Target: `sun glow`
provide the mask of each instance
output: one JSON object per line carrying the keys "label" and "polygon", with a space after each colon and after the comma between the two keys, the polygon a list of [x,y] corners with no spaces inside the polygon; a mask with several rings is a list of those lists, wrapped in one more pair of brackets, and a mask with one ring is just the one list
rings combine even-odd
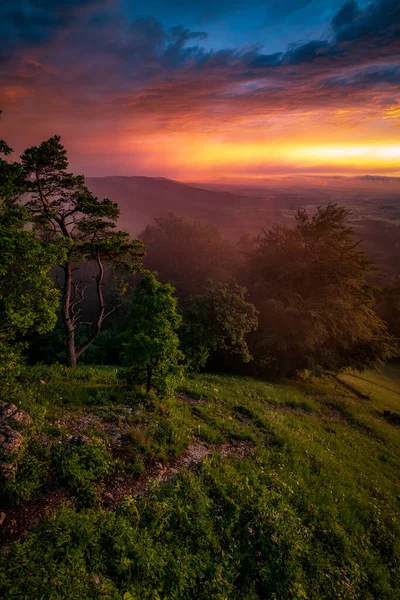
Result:
{"label": "sun glow", "polygon": [[182,152],[180,145],[176,146],[170,157],[178,164],[186,169],[203,171],[208,170],[214,171],[219,169],[240,171],[247,170],[251,172],[258,169],[266,169],[273,168],[278,165],[288,171],[301,169],[306,171],[309,169],[326,167],[330,172],[333,168],[339,173],[349,173],[372,169],[376,172],[399,169],[400,161],[400,145],[390,143],[377,145],[373,144],[346,144],[326,145],[314,144],[310,145],[283,143],[251,144],[212,142],[199,144],[195,143],[190,144],[190,152]]}

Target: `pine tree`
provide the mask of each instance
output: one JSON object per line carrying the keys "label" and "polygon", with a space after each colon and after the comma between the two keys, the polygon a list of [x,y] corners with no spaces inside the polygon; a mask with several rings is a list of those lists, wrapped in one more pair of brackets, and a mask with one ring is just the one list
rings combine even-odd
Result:
{"label": "pine tree", "polygon": [[[105,320],[118,307],[117,296],[128,289],[127,276],[140,271],[145,248],[140,241],[130,239],[129,234],[116,228],[119,211],[117,204],[108,199],[99,200],[86,188],[83,175],[75,176],[67,171],[68,165],[67,154],[57,135],[37,146],[27,149],[21,157],[28,199],[26,206],[30,212],[32,220],[44,243],[62,238],[67,258],[61,265],[62,273],[60,285],[62,292],[62,318],[66,335],[67,364],[73,368],[81,354],[92,344],[99,334]],[[89,322],[85,321],[84,305],[90,288],[94,288],[97,302],[94,319]],[[80,325],[90,326],[90,333],[79,347],[76,343],[76,331]],[[114,294],[104,295],[104,281],[107,269],[114,284]]]}

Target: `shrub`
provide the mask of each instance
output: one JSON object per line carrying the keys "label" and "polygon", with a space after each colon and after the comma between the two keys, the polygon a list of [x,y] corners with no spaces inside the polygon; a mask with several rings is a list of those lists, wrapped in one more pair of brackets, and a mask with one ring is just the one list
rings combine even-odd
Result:
{"label": "shrub", "polygon": [[89,506],[94,504],[99,493],[97,484],[101,483],[104,476],[110,472],[111,455],[103,443],[96,441],[72,445],[69,448],[62,445],[55,446],[53,453],[55,467],[57,471],[62,478],[72,489],[82,503]]}
{"label": "shrub", "polygon": [[43,442],[32,439],[22,451],[15,458],[17,469],[13,477],[6,480],[0,491],[0,498],[11,504],[18,504],[22,501],[31,499],[35,493],[47,480],[51,463],[50,452]]}

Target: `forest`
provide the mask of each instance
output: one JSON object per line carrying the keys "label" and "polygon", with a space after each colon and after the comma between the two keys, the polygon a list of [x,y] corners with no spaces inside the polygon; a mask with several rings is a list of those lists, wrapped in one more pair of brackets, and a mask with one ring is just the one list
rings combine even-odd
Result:
{"label": "forest", "polygon": [[351,209],[332,201],[314,210],[298,209],[292,223],[260,224],[259,233],[229,239],[211,222],[169,213],[153,220],[136,238],[119,226],[119,205],[112,199],[94,196],[82,176],[69,172],[67,153],[58,135],[26,149],[16,161],[7,142],[0,142],[0,478],[1,598],[218,599],[292,598],[393,599],[400,593],[398,498],[398,470],[400,290],[396,274],[380,273],[350,222]]}

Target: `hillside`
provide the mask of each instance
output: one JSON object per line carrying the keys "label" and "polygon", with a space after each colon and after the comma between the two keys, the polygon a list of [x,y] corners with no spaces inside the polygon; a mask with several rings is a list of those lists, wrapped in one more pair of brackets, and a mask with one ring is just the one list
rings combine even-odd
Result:
{"label": "hillside", "polygon": [[161,399],[135,395],[117,381],[115,368],[79,368],[73,372],[58,366],[46,368],[38,366],[24,372],[25,393],[18,393],[18,403],[33,416],[33,425],[25,432],[26,446],[20,455],[17,481],[2,492],[2,511],[6,514],[1,533],[4,547],[0,563],[0,597],[7,599],[164,599],[229,600],[282,599],[396,600],[400,593],[399,505],[400,439],[398,427],[384,412],[400,413],[399,367],[390,367],[380,373],[349,374],[338,380],[323,379],[310,382],[290,382],[274,385],[246,378],[200,374],[188,380],[174,398]]}
{"label": "hillside", "polygon": [[[211,190],[166,179],[136,176],[130,177],[111,177],[87,178],[86,182],[90,190],[98,196],[110,198],[118,203],[121,210],[120,224],[132,233],[136,235],[142,231],[144,227],[158,217],[164,216],[171,212],[187,218],[212,222],[228,235],[238,236],[254,228],[254,223],[259,220],[260,200],[257,196],[250,201],[248,196],[230,191]],[[262,217],[263,221],[279,220],[279,212],[270,208],[267,202],[262,202]]]}

